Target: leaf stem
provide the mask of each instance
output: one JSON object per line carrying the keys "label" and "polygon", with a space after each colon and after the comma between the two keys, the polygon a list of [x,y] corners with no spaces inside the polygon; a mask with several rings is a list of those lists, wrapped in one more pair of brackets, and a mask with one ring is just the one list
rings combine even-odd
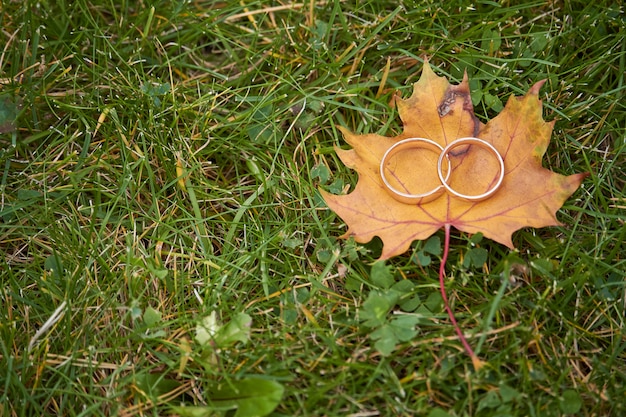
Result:
{"label": "leaf stem", "polygon": [[440,266],[439,273],[440,289],[445,308],[458,336],[464,346],[465,350],[472,360],[475,371],[476,370],[480,369],[484,364],[478,357],[472,349],[460,328],[450,307],[445,288],[445,266],[449,252],[450,240],[450,231],[451,227],[450,224],[445,224],[445,230],[444,249]]}

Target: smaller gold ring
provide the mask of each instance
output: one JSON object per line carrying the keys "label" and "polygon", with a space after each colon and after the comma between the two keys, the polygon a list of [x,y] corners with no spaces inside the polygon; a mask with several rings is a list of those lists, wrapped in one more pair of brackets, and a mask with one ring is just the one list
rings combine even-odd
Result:
{"label": "smaller gold ring", "polygon": [[[443,185],[449,193],[459,198],[470,201],[481,201],[491,196],[499,189],[502,184],[504,176],[504,161],[502,157],[493,145],[481,139],[473,137],[468,137],[455,140],[446,146],[442,151],[438,159],[437,168],[438,175]],[[490,151],[496,158],[499,164],[499,173],[497,183],[484,193],[477,195],[466,195],[458,192],[452,188],[446,183],[450,175],[450,168],[448,168],[448,175],[444,178],[442,170],[442,163],[444,158],[448,158],[448,165],[450,167],[449,154],[452,149],[465,144],[472,145],[476,145],[484,148]]]}
{"label": "smaller gold ring", "polygon": [[[406,193],[398,190],[390,184],[385,174],[385,165],[387,160],[399,152],[406,149],[421,148],[434,148],[435,153],[439,152],[443,152],[444,148],[435,142],[424,138],[410,138],[399,141],[389,148],[384,154],[380,164],[380,175],[386,190],[397,201],[407,204],[420,204],[429,202],[437,198],[444,190],[444,186],[440,185],[433,189],[425,193],[417,194]],[[451,167],[449,159],[447,157],[448,163],[448,171],[445,180],[447,181],[451,172]],[[443,159],[440,155],[438,166],[438,171],[440,171],[441,162]]]}

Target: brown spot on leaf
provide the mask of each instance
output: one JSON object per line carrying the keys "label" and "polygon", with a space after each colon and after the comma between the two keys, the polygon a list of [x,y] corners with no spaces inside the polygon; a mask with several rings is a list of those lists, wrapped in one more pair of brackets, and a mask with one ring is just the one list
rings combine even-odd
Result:
{"label": "brown spot on leaf", "polygon": [[442,118],[446,116],[452,116],[454,112],[453,108],[457,100],[462,102],[462,110],[471,118],[473,126],[473,136],[476,137],[480,128],[480,123],[474,112],[470,93],[467,82],[467,73],[464,77],[463,83],[458,85],[450,85],[437,109],[440,117]]}

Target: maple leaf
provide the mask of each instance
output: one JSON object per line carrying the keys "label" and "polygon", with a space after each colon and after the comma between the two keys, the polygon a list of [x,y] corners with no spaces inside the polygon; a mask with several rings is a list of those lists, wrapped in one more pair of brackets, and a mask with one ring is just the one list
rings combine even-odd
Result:
{"label": "maple leaf", "polygon": [[[481,123],[474,115],[467,74],[459,85],[452,85],[443,77],[436,76],[427,62],[410,98],[397,100],[397,106],[404,125],[403,133],[395,137],[386,137],[375,134],[358,135],[341,128],[345,139],[353,148],[349,150],[335,149],[341,160],[348,167],[356,170],[359,178],[354,190],[346,195],[336,195],[320,190],[327,205],[347,223],[348,229],[343,237],[352,237],[362,244],[377,236],[384,242],[380,259],[387,259],[407,251],[412,241],[426,239],[443,226],[448,234],[451,227],[472,234],[480,232],[486,237],[512,248],[512,233],[524,227],[540,227],[560,225],[555,213],[578,187],[587,173],[564,176],[542,167],[541,161],[549,142],[554,122],[544,122],[542,115],[542,101],[537,97],[543,81],[537,83],[522,97],[512,96],[501,113],[486,124]],[[456,197],[447,192],[427,203],[409,204],[399,202],[388,193],[380,174],[380,165],[386,151],[399,141],[409,138],[426,138],[444,147],[462,137],[476,137],[492,145],[504,160],[504,175],[501,186],[492,196],[481,201],[467,201]],[[499,173],[498,161],[486,148],[473,145],[465,145],[448,152],[450,178],[446,181],[454,189],[466,195],[477,195],[485,192],[492,186]],[[398,187],[410,194],[421,194],[442,184],[436,173],[438,153],[417,149],[405,149],[386,162],[385,171]]]}

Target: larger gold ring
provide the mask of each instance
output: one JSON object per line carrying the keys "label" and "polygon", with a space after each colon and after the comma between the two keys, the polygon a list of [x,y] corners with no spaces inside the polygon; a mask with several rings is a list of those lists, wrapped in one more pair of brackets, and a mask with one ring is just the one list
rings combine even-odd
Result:
{"label": "larger gold ring", "polygon": [[[444,186],[440,185],[433,189],[425,193],[417,194],[412,194],[400,191],[393,187],[389,182],[385,174],[385,165],[390,158],[402,150],[417,148],[429,148],[436,153],[444,152],[444,148],[435,142],[424,138],[410,138],[399,141],[389,148],[384,154],[380,164],[380,175],[386,190],[397,201],[407,204],[422,204],[433,200],[440,196],[444,191]],[[448,162],[448,168],[445,180],[447,181],[451,172],[451,167],[449,159]],[[439,162],[444,161],[440,155]],[[437,166],[441,166],[440,162]]]}
{"label": "larger gold ring", "polygon": [[[470,201],[481,201],[491,196],[499,189],[502,184],[504,176],[504,162],[502,157],[493,145],[481,139],[473,137],[468,137],[455,140],[446,146],[442,151],[438,159],[437,168],[438,175],[443,185],[449,193],[459,198]],[[493,186],[483,193],[478,195],[466,195],[458,192],[449,186],[447,182],[450,175],[450,168],[449,153],[455,148],[462,145],[474,145],[485,148],[495,156],[499,164],[499,171],[498,178],[494,186]],[[442,171],[442,165],[444,158],[448,159],[448,174],[445,179]]]}

